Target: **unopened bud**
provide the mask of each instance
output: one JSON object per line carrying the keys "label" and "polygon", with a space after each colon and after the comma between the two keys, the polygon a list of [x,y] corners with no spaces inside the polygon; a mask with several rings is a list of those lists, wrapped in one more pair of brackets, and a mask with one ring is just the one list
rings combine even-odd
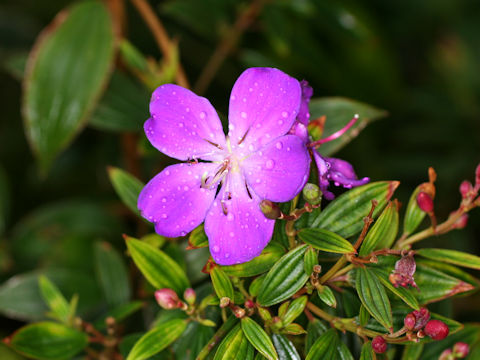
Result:
{"label": "unopened bud", "polygon": [[465,228],[468,222],[468,214],[464,213],[453,225],[453,228],[456,229],[461,229]]}
{"label": "unopened bud", "polygon": [[252,300],[248,299],[250,300],[246,300],[244,305],[245,305],[246,308],[251,309],[255,307],[255,303]]}
{"label": "unopened bud", "polygon": [[196,292],[191,288],[187,288],[185,291],[183,296],[185,301],[190,305],[192,305],[195,303],[196,299]]}
{"label": "unopened bud", "polygon": [[453,360],[454,358],[453,354],[452,353],[452,349],[447,349],[443,351],[438,359],[439,360]]}
{"label": "unopened bud", "polygon": [[441,340],[448,336],[449,330],[448,326],[443,322],[439,320],[430,320],[426,325],[424,330],[427,335],[431,338],[435,340]]}
{"label": "unopened bud", "polygon": [[430,314],[427,308],[421,308],[418,310],[416,310],[408,314],[407,315],[404,320],[404,324],[407,329],[411,331],[417,331],[423,328],[427,323],[430,319]]}
{"label": "unopened bud", "polygon": [[163,308],[168,310],[173,309],[179,308],[182,304],[177,295],[176,292],[171,289],[167,288],[163,288],[165,289],[160,289],[156,291],[155,292],[155,297],[158,304]]}
{"label": "unopened bud", "polygon": [[453,347],[453,351],[454,355],[458,358],[464,358],[468,355],[469,351],[469,346],[467,343],[461,342],[457,342]]}
{"label": "unopened bud", "polygon": [[404,326],[409,330],[413,330],[415,327],[416,321],[415,316],[411,313],[409,313],[404,319]]}
{"label": "unopened bud", "polygon": [[382,336],[376,336],[372,341],[371,345],[374,352],[379,354],[384,353],[387,349],[387,344],[385,340]]}
{"label": "unopened bud", "polygon": [[234,316],[238,318],[243,318],[245,315],[245,310],[239,307],[235,307],[233,310]]}
{"label": "unopened bud", "polygon": [[389,277],[390,282],[396,287],[400,286],[404,287],[408,287],[409,284],[414,287],[418,287],[417,286],[414,280],[413,276],[416,270],[416,264],[413,256],[409,255],[403,257],[395,263],[395,268],[393,272]]}
{"label": "unopened bud", "polygon": [[277,204],[276,204],[269,200],[262,200],[260,203],[260,208],[266,218],[274,220],[280,217],[281,215],[281,211]]}
{"label": "unopened bud", "polygon": [[223,297],[221,298],[220,299],[220,306],[221,308],[225,308],[225,307],[229,306],[229,305],[231,301],[231,299],[227,297]]}
{"label": "unopened bud", "polygon": [[320,189],[317,185],[311,183],[307,183],[304,187],[302,191],[303,196],[305,201],[313,205],[317,205],[321,202],[322,198],[322,193]]}
{"label": "unopened bud", "polygon": [[480,164],[478,165],[477,166],[475,172],[475,186],[476,188],[480,187]]}
{"label": "unopened bud", "polygon": [[464,180],[460,185],[459,190],[462,196],[462,198],[466,198],[471,191],[473,190],[473,186],[470,181]]}
{"label": "unopened bud", "polygon": [[422,191],[418,193],[416,200],[417,200],[417,204],[421,210],[427,213],[431,213],[433,211],[434,207],[433,200],[431,196],[425,192]]}
{"label": "unopened bud", "polygon": [[322,269],[321,265],[317,265],[319,264],[315,265],[314,264],[313,271],[313,272],[318,274],[321,273]]}

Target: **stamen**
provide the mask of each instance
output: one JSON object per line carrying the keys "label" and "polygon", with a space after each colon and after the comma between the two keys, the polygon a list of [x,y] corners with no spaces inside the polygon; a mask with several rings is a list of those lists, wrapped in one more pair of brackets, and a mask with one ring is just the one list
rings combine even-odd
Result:
{"label": "stamen", "polygon": [[254,199],[253,198],[250,192],[247,182],[245,180],[245,185],[247,192],[248,195],[250,199]]}
{"label": "stamen", "polygon": [[308,144],[308,146],[314,148],[319,146],[327,142],[329,142],[338,138],[344,134],[356,123],[359,118],[359,114],[355,114],[354,116],[345,127],[341,129],[327,137]]}
{"label": "stamen", "polygon": [[250,127],[249,127],[241,139],[239,140],[238,145],[240,145],[245,139],[250,130]]}
{"label": "stamen", "polygon": [[223,210],[224,215],[228,215],[228,210],[224,201],[225,200],[221,200],[222,212]]}
{"label": "stamen", "polygon": [[221,150],[223,150],[223,149],[220,145],[213,142],[207,139],[202,139],[205,141]]}
{"label": "stamen", "polygon": [[216,183],[224,178],[228,173],[228,170],[229,162],[227,158],[223,163],[218,169],[213,177],[209,182],[208,180],[209,178],[206,173],[202,178],[201,186],[202,188],[211,189],[215,184]]}

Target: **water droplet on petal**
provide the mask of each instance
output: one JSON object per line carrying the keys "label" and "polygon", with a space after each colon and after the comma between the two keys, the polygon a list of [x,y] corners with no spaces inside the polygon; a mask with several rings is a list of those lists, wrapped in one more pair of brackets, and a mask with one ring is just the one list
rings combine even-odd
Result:
{"label": "water droplet on petal", "polygon": [[187,113],[190,112],[190,108],[188,106],[185,110]]}
{"label": "water droplet on petal", "polygon": [[165,203],[166,201],[167,203],[167,198],[165,197],[164,196],[161,200],[161,202]]}
{"label": "water droplet on petal", "polygon": [[184,191],[188,191],[189,189],[189,187],[185,185],[183,188]]}
{"label": "water droplet on petal", "polygon": [[183,123],[179,123],[178,125],[181,129],[182,127],[183,129],[184,125]]}
{"label": "water droplet on petal", "polygon": [[277,146],[275,147],[280,150],[284,147],[283,146],[282,142],[277,142],[275,146]]}
{"label": "water droplet on petal", "polygon": [[203,119],[206,117],[206,113],[202,111],[199,115],[200,118]]}
{"label": "water droplet on petal", "polygon": [[268,169],[273,169],[273,168],[275,164],[273,160],[272,159],[268,159],[265,164],[265,167]]}
{"label": "water droplet on petal", "polygon": [[255,181],[256,183],[260,183],[261,181],[258,177]]}
{"label": "water droplet on petal", "polygon": [[165,213],[161,215],[161,218],[165,219],[169,216]]}
{"label": "water droplet on petal", "polygon": [[253,92],[253,88],[249,88],[249,92]]}
{"label": "water droplet on petal", "polygon": [[232,221],[234,220],[234,215],[231,213],[230,212],[227,216],[227,220]]}
{"label": "water droplet on petal", "polygon": [[234,237],[235,236],[234,232],[231,232],[229,233],[230,237]]}
{"label": "water droplet on petal", "polygon": [[279,120],[278,123],[278,125],[282,125],[283,124],[283,120]]}
{"label": "water droplet on petal", "polygon": [[292,149],[289,147],[288,146],[286,150],[289,151]]}
{"label": "water droplet on petal", "polygon": [[288,112],[284,111],[281,113],[282,117],[287,118],[288,116]]}
{"label": "water droplet on petal", "polygon": [[255,146],[252,144],[251,143],[248,147],[248,148],[250,151],[254,151],[255,150]]}
{"label": "water droplet on petal", "polygon": [[214,247],[213,245],[212,251],[216,253],[218,253],[220,251],[219,247],[215,245]]}
{"label": "water droplet on petal", "polygon": [[165,173],[166,176],[169,176],[170,175],[170,171],[168,170],[166,170]]}
{"label": "water droplet on petal", "polygon": [[229,258],[230,256],[229,252],[228,254],[227,252],[225,255],[225,258]]}
{"label": "water droplet on petal", "polygon": [[180,234],[181,236],[185,236],[187,233],[184,231],[183,230]]}
{"label": "water droplet on petal", "polygon": [[247,116],[246,112],[241,112],[240,115],[244,120],[245,118],[246,120]]}
{"label": "water droplet on petal", "polygon": [[233,101],[236,99],[235,95],[232,95],[230,99]]}

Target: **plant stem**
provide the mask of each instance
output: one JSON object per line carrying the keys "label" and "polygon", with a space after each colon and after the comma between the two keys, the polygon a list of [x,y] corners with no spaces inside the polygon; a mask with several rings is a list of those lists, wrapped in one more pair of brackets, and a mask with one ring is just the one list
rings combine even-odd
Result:
{"label": "plant stem", "polygon": [[346,256],[344,254],[322,277],[319,280],[320,283],[323,284],[325,283],[337,273],[347,262]]}
{"label": "plant stem", "polygon": [[232,315],[227,320],[218,330],[211,339],[204,347],[197,356],[196,360],[202,360],[206,359],[210,352],[223,338],[233,327],[237,323],[237,319]]}

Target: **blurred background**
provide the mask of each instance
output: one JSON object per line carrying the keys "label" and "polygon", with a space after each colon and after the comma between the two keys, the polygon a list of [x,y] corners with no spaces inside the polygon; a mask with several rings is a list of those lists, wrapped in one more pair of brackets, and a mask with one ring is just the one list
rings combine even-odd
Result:
{"label": "blurred background", "polygon": [[[388,111],[389,116],[371,124],[337,156],[352,162],[359,177],[368,176],[373,180],[399,180],[402,184],[395,194],[404,205],[416,185],[427,180],[427,168],[432,165],[438,173],[436,205],[437,215],[441,220],[459,205],[458,186],[463,179],[474,180],[474,171],[480,159],[480,2],[471,0],[379,1],[295,0],[257,1],[218,0],[149,1],[173,39],[178,40],[180,59],[190,83],[204,89],[204,94],[218,110],[226,114],[230,90],[236,78],[245,68],[253,66],[274,66],[299,79],[307,79],[314,90],[314,96],[345,96]],[[144,103],[139,110],[137,131],[122,133],[88,125],[55,161],[47,176],[41,176],[25,136],[21,114],[21,81],[22,58],[30,50],[40,32],[59,11],[73,3],[67,0],[36,1],[32,0],[0,0],[0,283],[17,274],[52,265],[84,271],[87,276],[92,267],[91,249],[83,245],[99,238],[121,245],[121,233],[129,231],[135,224],[117,198],[108,178],[107,165],[113,165],[136,173],[145,182],[160,168],[158,152],[150,151],[145,142],[140,124],[147,118],[149,93],[140,87],[137,95]],[[126,0],[125,36],[144,54],[160,60],[161,55],[150,32],[132,5]],[[435,240],[435,246],[480,253],[480,211],[472,211],[467,229],[450,233]],[[452,314],[459,320],[480,320],[480,298],[475,296],[457,300],[453,309],[450,302],[440,304],[445,315]],[[211,82],[199,81],[212,54],[224,51],[225,59],[214,73]],[[137,142],[146,154],[142,169],[132,169],[130,152]],[[18,327],[17,323],[0,316],[1,336]],[[27,312],[36,312],[35,304],[26,304]],[[96,297],[91,287],[85,296]],[[59,282],[63,275],[56,271]],[[19,320],[29,319],[22,315]]]}

